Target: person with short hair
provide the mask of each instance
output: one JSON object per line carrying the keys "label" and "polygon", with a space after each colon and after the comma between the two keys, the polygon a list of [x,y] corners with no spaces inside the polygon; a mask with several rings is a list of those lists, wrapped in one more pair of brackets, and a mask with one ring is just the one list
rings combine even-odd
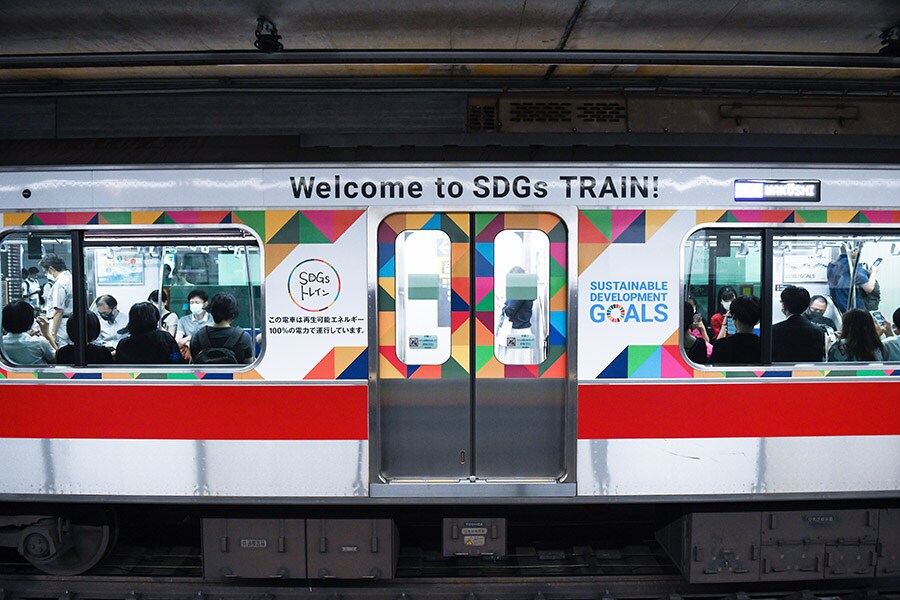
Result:
{"label": "person with short hair", "polygon": [[884,350],[885,359],[889,361],[900,361],[900,307],[894,311],[892,318],[892,323],[886,323],[885,326],[886,333],[889,337],[882,342]]}
{"label": "person with short hair", "polygon": [[193,336],[190,344],[191,356],[196,359],[202,351],[212,348],[226,348],[235,354],[236,364],[251,364],[254,359],[254,351],[251,338],[247,332],[231,325],[239,313],[238,304],[234,295],[226,292],[220,292],[215,294],[209,302],[208,309],[214,321],[213,325],[201,329]]}
{"label": "person with short hair", "polygon": [[824,331],[830,329],[832,333],[839,330],[833,319],[823,316],[828,309],[828,301],[823,295],[815,295],[811,297],[809,307],[805,315],[807,319]]}
{"label": "person with short hair", "polygon": [[2,350],[7,359],[15,365],[35,365],[53,363],[57,347],[55,339],[50,333],[50,325],[44,318],[38,318],[40,337],[29,333],[35,321],[35,315],[34,306],[23,300],[9,302],[2,310],[2,327],[7,332],[2,338]]}
{"label": "person with short hair", "polygon": [[110,347],[115,348],[122,339],[127,336],[128,316],[117,308],[117,300],[112,296],[107,293],[98,297],[94,303],[94,311],[100,319],[100,332],[98,340],[102,344]]}
{"label": "person with short hair", "polygon": [[63,345],[69,343],[65,328],[66,321],[73,313],[73,283],[71,274],[62,258],[54,253],[48,253],[39,261],[38,266],[44,270],[44,275],[52,285],[47,296],[47,311],[50,316],[50,335],[54,337],[57,345]]}
{"label": "person with short hair", "polygon": [[148,297],[148,301],[154,304],[160,310],[162,315],[160,325],[161,329],[168,332],[174,337],[177,332],[177,327],[179,318],[177,314],[169,310],[168,299],[168,295],[166,291],[162,289],[162,302],[159,301],[159,290],[153,290]]}
{"label": "person with short hair", "polygon": [[[761,312],[759,300],[754,296],[738,296],[731,303],[728,311],[724,316],[718,337],[713,345],[713,350],[710,359],[710,364],[759,364],[761,360],[759,337],[753,333],[753,329],[760,319]],[[735,334],[727,336],[727,323],[728,319],[733,319]]]}
{"label": "person with short hair", "polygon": [[880,339],[875,321],[868,311],[854,307],[843,314],[842,321],[841,338],[828,351],[828,362],[881,362],[886,360],[883,344]]}
{"label": "person with short hair", "polygon": [[38,280],[38,271],[36,267],[32,267],[28,269],[22,269],[22,299],[30,304],[36,309],[40,309],[41,299],[41,286]]}
{"label": "person with short hair", "polygon": [[193,335],[202,327],[215,324],[212,316],[207,312],[208,302],[208,295],[203,289],[194,289],[188,295],[188,302],[190,314],[186,315],[178,320],[177,329],[175,338],[181,348],[188,349]]}
{"label": "person with short hair", "polygon": [[179,364],[184,362],[177,344],[174,339],[169,333],[158,328],[159,318],[159,313],[155,305],[149,302],[140,302],[133,305],[129,312],[129,320],[127,328],[129,336],[120,341],[116,349],[116,363],[121,364]]}
{"label": "person with short hair", "polygon": [[821,362],[825,357],[825,337],[823,331],[805,317],[804,313],[810,305],[810,295],[806,289],[798,286],[788,285],[781,292],[782,313],[788,318],[772,326],[772,362],[802,363]]}
{"label": "person with short hair", "polygon": [[[86,329],[86,339],[88,343],[85,348],[85,357],[87,365],[100,364],[112,364],[114,361],[112,349],[106,346],[94,343],[100,334],[101,328],[100,319],[94,312],[88,311],[85,315],[84,325]],[[56,352],[56,364],[74,364],[76,357],[75,347],[77,319],[71,317],[67,323],[67,335],[74,342],[61,348]]]}

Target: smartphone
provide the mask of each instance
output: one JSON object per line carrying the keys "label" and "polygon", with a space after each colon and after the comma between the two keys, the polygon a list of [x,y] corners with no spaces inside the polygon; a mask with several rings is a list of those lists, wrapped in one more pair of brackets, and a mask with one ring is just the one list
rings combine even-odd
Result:
{"label": "smartphone", "polygon": [[872,264],[873,267],[876,267],[880,265],[883,259],[879,257],[880,258],[875,259]]}
{"label": "smartphone", "polygon": [[733,316],[727,316],[725,322],[726,320],[726,330],[729,335],[733,335],[737,333],[734,325]]}
{"label": "smartphone", "polygon": [[878,324],[879,326],[883,327],[885,323],[885,319],[881,312],[879,311],[872,311],[871,313],[874,318]]}
{"label": "smartphone", "polygon": [[699,313],[695,313],[693,316],[693,322],[695,323],[699,323],[702,319],[702,315]]}

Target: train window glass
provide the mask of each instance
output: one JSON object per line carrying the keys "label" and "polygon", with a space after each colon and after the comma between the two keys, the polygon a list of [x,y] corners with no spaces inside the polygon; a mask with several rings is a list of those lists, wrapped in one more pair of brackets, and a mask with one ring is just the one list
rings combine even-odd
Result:
{"label": "train window glass", "polygon": [[56,362],[56,348],[67,343],[67,322],[73,311],[73,283],[70,268],[72,261],[72,245],[69,235],[40,232],[17,232],[4,237],[0,245],[0,280],[2,284],[2,322],[3,335],[0,345],[4,362],[13,366],[24,366],[52,364]]}
{"label": "train window glass", "polygon": [[546,360],[549,331],[549,304],[550,242],[546,234],[538,230],[506,230],[497,234],[494,241],[495,330],[494,353],[499,361],[508,365],[536,365]]}
{"label": "train window glass", "polygon": [[788,363],[829,362],[873,362],[900,361],[900,345],[894,325],[895,317],[900,318],[900,262],[900,235],[895,233],[847,232],[809,232],[798,231],[773,235],[772,362]]}
{"label": "train window glass", "polygon": [[398,358],[404,363],[410,365],[437,365],[448,361],[451,352],[451,244],[449,236],[441,230],[408,230],[400,233],[395,242],[396,328],[396,349]]}
{"label": "train window glass", "polygon": [[686,355],[694,362],[716,365],[761,365],[761,352],[759,332],[762,253],[762,232],[731,229],[699,230],[689,237],[685,245],[685,299],[696,307],[694,315],[685,315],[682,342]]}
{"label": "train window glass", "polygon": [[[233,368],[252,363],[258,354],[257,334],[261,327],[260,258],[256,242],[243,238],[229,240],[227,235],[218,235],[212,240],[182,241],[169,245],[163,235],[148,243],[135,243],[131,240],[95,242],[88,241],[84,253],[85,293],[89,314],[87,364],[109,363],[111,353],[116,364],[170,366],[190,363],[207,368]],[[99,322],[99,328],[91,329],[90,321]],[[213,327],[201,334],[206,325]]]}

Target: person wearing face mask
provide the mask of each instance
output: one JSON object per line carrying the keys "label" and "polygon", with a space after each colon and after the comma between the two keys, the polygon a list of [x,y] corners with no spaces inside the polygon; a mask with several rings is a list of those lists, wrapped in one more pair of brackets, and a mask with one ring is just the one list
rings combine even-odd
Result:
{"label": "person wearing face mask", "polygon": [[829,329],[833,332],[838,330],[838,328],[833,320],[824,316],[825,313],[828,308],[828,303],[826,297],[819,295],[815,295],[811,299],[808,311],[805,314],[806,318],[812,323],[822,329],[827,331]]}
{"label": "person wearing face mask", "polygon": [[790,285],[783,289],[781,293],[782,313],[788,318],[772,326],[772,362],[804,363],[821,362],[825,359],[825,337],[821,329],[804,317],[803,313],[810,306],[810,296],[806,288]]}
{"label": "person wearing face mask", "polygon": [[30,268],[22,270],[23,277],[22,286],[22,299],[30,304],[36,309],[40,309],[41,299],[41,286],[38,280],[38,270],[35,266]]}
{"label": "person wearing face mask", "polygon": [[[710,319],[710,327],[712,331],[713,340],[719,337],[720,330],[724,323],[727,326],[725,317],[729,312],[731,304],[736,297],[735,289],[729,286],[724,286],[719,290],[718,299],[719,310]],[[726,328],[726,336],[734,332],[728,332]]]}
{"label": "person wearing face mask", "polygon": [[42,257],[38,265],[43,270],[46,277],[52,284],[48,296],[46,307],[50,320],[50,334],[55,340],[59,347],[70,343],[65,327],[67,319],[72,316],[73,306],[73,283],[71,274],[67,269],[65,261],[54,253],[48,253]]}
{"label": "person wearing face mask", "polygon": [[190,310],[190,314],[180,318],[178,322],[175,339],[182,351],[183,356],[187,359],[190,357],[190,345],[191,339],[201,327],[214,324],[213,318],[206,310],[208,303],[208,296],[206,292],[200,289],[194,289],[188,295],[188,305]]}
{"label": "person wearing face mask", "polygon": [[117,300],[111,295],[106,294],[98,297],[95,301],[95,306],[94,311],[100,319],[100,333],[97,339],[100,344],[111,348],[115,348],[121,340],[127,336],[128,316],[117,308]]}

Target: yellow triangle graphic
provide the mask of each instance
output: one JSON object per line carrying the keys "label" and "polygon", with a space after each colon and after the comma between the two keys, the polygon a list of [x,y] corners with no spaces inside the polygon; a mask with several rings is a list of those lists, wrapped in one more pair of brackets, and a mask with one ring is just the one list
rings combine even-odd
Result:
{"label": "yellow triangle graphic", "polygon": [[[296,215],[298,211],[286,210],[269,210],[265,212],[265,220],[266,242],[272,239],[287,223],[290,219]],[[299,229],[296,234],[299,240]]]}
{"label": "yellow triangle graphic", "polygon": [[154,211],[150,212],[144,211],[136,211],[131,213],[131,224],[153,224],[162,215],[162,211]]}
{"label": "yellow triangle graphic", "polygon": [[578,247],[579,257],[579,275],[585,271],[605,250],[610,244],[608,243],[579,243]]}
{"label": "yellow triangle graphic", "polygon": [[410,229],[417,230],[422,228],[427,222],[433,218],[435,213],[408,213],[406,216],[406,229]]}
{"label": "yellow triangle graphic", "polygon": [[401,379],[405,377],[400,372],[394,365],[383,356],[379,356],[379,371],[378,376],[383,379]]}
{"label": "yellow triangle graphic", "polygon": [[675,210],[648,210],[646,213],[646,234],[645,241],[650,239],[676,212]]}
{"label": "yellow triangle graphic", "polygon": [[469,346],[467,345],[455,345],[451,346],[451,357],[462,367],[465,372],[469,372]]}
{"label": "yellow triangle graphic", "polygon": [[364,348],[365,347],[335,347],[334,352],[334,376],[336,377],[346,369],[355,359],[359,357]]}
{"label": "yellow triangle graphic", "polygon": [[242,373],[235,373],[234,379],[238,380],[262,380],[265,378],[255,369],[250,371]]}
{"label": "yellow triangle graphic", "polygon": [[848,223],[856,216],[859,211],[855,210],[827,210],[827,222],[832,223]]}
{"label": "yellow triangle graphic", "polygon": [[712,223],[716,222],[724,215],[726,211],[722,210],[698,210],[696,214],[696,221],[698,224],[705,223]]}
{"label": "yellow triangle graphic", "polygon": [[33,213],[29,212],[23,212],[19,213],[7,213],[3,215],[3,222],[5,226],[19,226],[24,224],[25,222]]}
{"label": "yellow triangle graphic", "polygon": [[508,229],[539,229],[539,215],[532,213],[506,213],[504,216],[504,226]]}
{"label": "yellow triangle graphic", "polygon": [[492,356],[490,360],[480,369],[478,371],[478,377],[497,378],[504,378],[504,365],[497,360],[496,356]]}
{"label": "yellow triangle graphic", "polygon": [[465,233],[469,236],[469,218],[468,214],[462,213],[448,213],[447,215],[449,219],[461,229]]}
{"label": "yellow triangle graphic", "polygon": [[680,345],[680,330],[676,329],[667,339],[664,343],[664,345]]}

